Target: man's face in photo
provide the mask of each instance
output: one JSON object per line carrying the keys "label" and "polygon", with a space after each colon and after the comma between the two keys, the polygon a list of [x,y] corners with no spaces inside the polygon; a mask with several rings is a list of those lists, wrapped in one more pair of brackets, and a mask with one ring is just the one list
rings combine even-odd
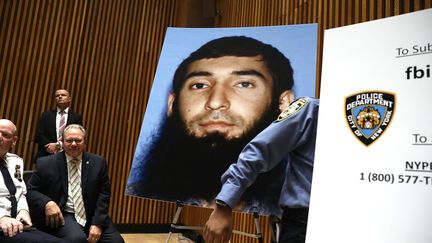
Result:
{"label": "man's face in photo", "polygon": [[188,135],[199,139],[215,135],[221,137],[226,141],[235,140],[241,138],[252,130],[267,112],[272,104],[272,95],[273,85],[272,78],[266,65],[261,56],[249,57],[223,56],[224,57],[203,59],[195,61],[190,64],[186,74],[186,78],[178,96],[170,95],[168,114],[172,114],[174,99],[178,99],[178,113]]}

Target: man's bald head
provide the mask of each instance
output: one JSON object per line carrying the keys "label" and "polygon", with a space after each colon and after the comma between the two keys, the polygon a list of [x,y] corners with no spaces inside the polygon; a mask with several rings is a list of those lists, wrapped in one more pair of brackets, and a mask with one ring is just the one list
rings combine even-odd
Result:
{"label": "man's bald head", "polygon": [[14,147],[18,139],[17,134],[17,129],[14,123],[11,121],[7,119],[0,119],[0,157],[4,157],[4,156],[10,149]]}

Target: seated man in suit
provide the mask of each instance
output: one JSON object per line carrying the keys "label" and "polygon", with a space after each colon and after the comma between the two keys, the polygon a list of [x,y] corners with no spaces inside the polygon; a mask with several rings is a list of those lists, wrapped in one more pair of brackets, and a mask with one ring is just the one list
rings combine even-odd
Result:
{"label": "seated man in suit", "polygon": [[73,124],[82,124],[82,119],[80,114],[73,112],[70,108],[71,103],[72,99],[69,92],[64,89],[59,89],[55,91],[56,109],[44,112],[41,116],[38,122],[36,134],[35,141],[38,145],[38,151],[36,157],[36,159],[40,157],[50,155],[61,151],[63,146],[61,136],[64,129],[66,125]]}
{"label": "seated man in suit", "polygon": [[110,186],[106,161],[103,157],[84,151],[86,140],[86,131],[81,125],[71,124],[64,129],[62,141],[64,151],[50,156],[39,158],[36,163],[37,170],[30,178],[28,184],[28,200],[32,214],[37,214],[42,222],[35,221],[35,225],[39,228],[54,235],[72,242],[124,242],[120,234],[112,223],[108,215],[108,211],[110,196]]}
{"label": "seated man in suit", "polygon": [[67,242],[61,239],[43,232],[33,229],[26,198],[26,186],[23,177],[23,160],[15,154],[7,152],[16,145],[18,139],[16,126],[10,120],[4,119],[0,119],[0,207],[0,242],[4,243],[15,242],[43,243]]}

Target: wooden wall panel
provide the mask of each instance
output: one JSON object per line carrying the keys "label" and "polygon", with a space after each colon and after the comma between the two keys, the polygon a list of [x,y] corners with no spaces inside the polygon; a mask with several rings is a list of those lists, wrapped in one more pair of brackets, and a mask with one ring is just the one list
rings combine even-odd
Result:
{"label": "wooden wall panel", "polygon": [[[325,29],[333,28],[402,14],[424,9],[431,8],[432,0],[330,0],[231,0],[217,0],[217,10],[220,14],[216,23],[216,27],[235,27],[258,26],[284,25],[314,23],[319,23],[318,41],[317,82],[317,96],[319,93],[319,82],[321,74],[322,50],[323,34]],[[238,16],[242,16],[241,20]],[[254,7],[259,5],[259,8]],[[248,13],[246,16],[244,12]]]}
{"label": "wooden wall panel", "polygon": [[89,136],[87,150],[104,156],[108,159],[112,193],[110,215],[115,223],[169,223],[175,209],[175,204],[125,196],[124,191],[140,129],[167,26],[175,26],[176,12],[178,2],[174,0],[155,1],[151,0],[113,0],[107,1],[85,0],[43,0],[39,1],[21,0],[0,0],[0,7],[0,114],[0,118],[8,118],[15,122],[19,130],[19,143],[13,151],[25,159],[25,169],[32,169],[32,159],[36,152],[34,138],[38,118],[43,111],[54,108],[53,90],[63,87],[71,91],[73,99],[72,108],[83,115],[83,121]]}
{"label": "wooden wall panel", "polygon": [[[104,1],[90,0],[0,0],[0,117],[14,120],[19,130],[19,143],[13,151],[24,158],[26,170],[32,168],[31,160],[36,151],[34,138],[37,121],[42,112],[54,107],[53,91],[61,87],[69,89],[73,97],[72,108],[82,114],[89,135],[88,150],[105,156],[108,160],[112,192],[110,214],[116,224],[147,224],[170,223],[177,205],[171,203],[126,196],[124,190],[155,72],[166,28],[184,22],[177,19],[177,10],[184,0],[108,0]],[[216,0],[217,8],[215,27],[265,26],[313,23],[319,23],[318,42],[317,84],[318,90],[321,71],[323,33],[325,29],[333,28],[406,13],[432,7],[432,0],[230,0]],[[191,207],[185,207],[180,221],[187,225],[203,225],[211,210]],[[251,233],[255,230],[251,214],[235,213],[235,229]],[[266,242],[270,239],[270,225],[267,217],[259,217]],[[235,236],[233,242],[252,242],[247,237]]]}

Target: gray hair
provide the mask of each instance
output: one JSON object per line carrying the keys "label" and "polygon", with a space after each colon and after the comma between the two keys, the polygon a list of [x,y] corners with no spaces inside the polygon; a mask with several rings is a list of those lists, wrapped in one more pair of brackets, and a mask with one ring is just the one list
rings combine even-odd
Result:
{"label": "gray hair", "polygon": [[73,129],[78,129],[82,131],[84,138],[85,142],[87,138],[86,135],[86,131],[83,126],[82,126],[78,124],[71,124],[66,127],[65,128],[62,134],[62,139],[64,139],[64,135],[68,130]]}

